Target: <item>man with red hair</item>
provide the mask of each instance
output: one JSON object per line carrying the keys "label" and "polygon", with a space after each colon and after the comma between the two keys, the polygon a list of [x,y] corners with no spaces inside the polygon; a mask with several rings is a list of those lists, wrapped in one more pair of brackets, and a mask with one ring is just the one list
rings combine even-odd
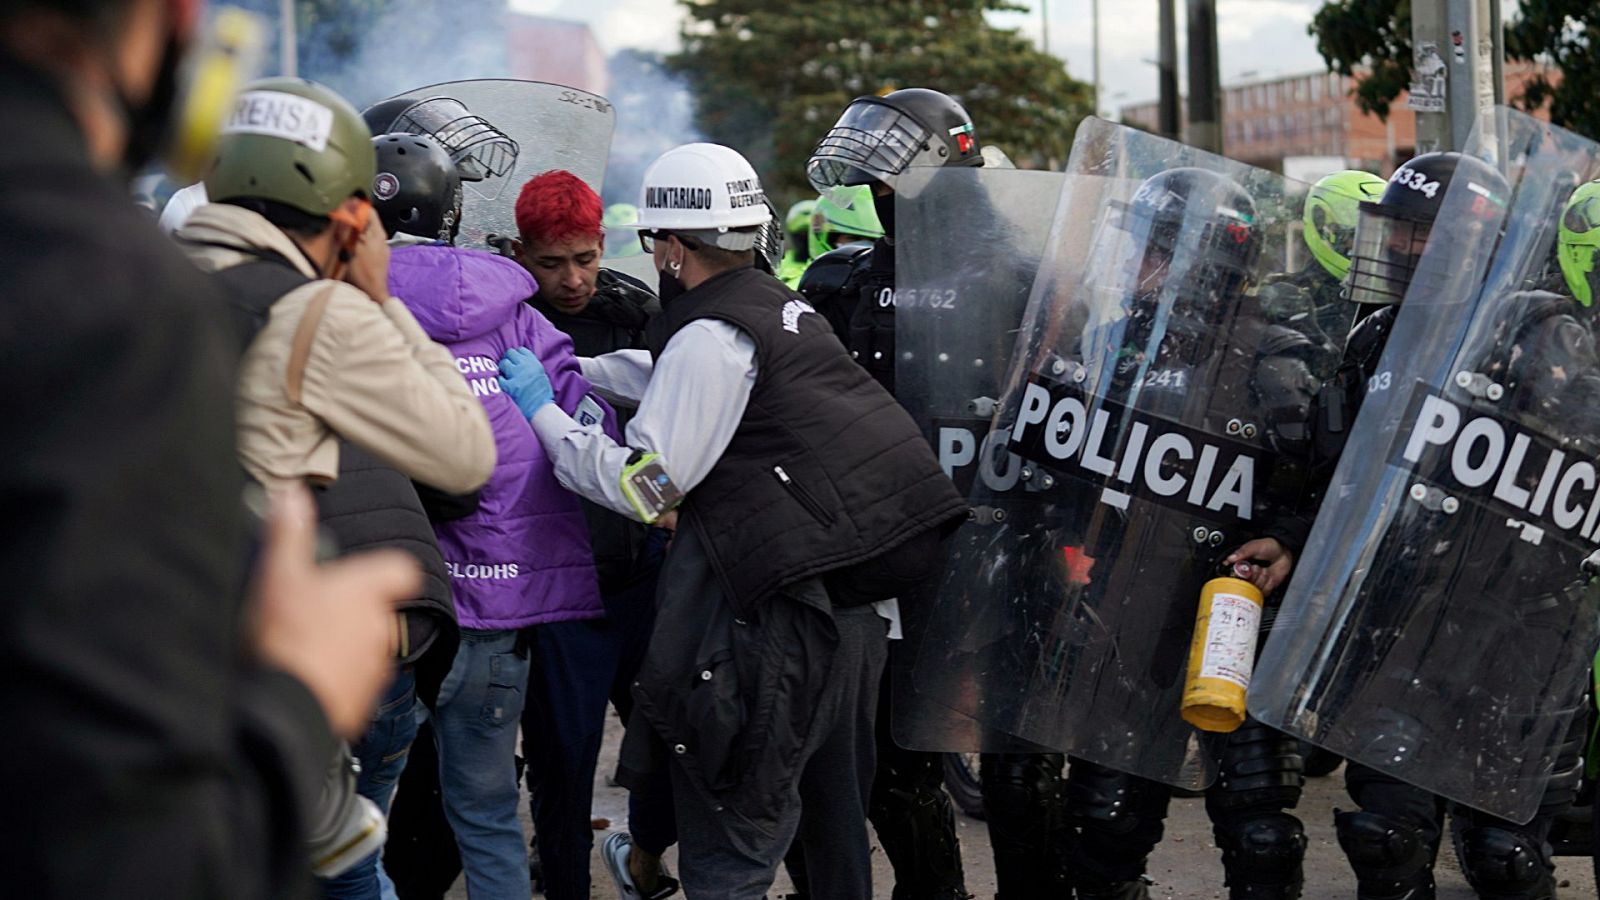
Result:
{"label": "man with red hair", "polygon": [[[540,873],[549,900],[589,898],[590,802],[608,695],[626,723],[633,705],[629,688],[639,668],[653,623],[656,579],[668,535],[585,500],[584,505],[606,613],[605,619],[570,623],[561,637],[572,667],[562,673],[553,666],[532,674],[523,719],[524,746]],[[600,266],[604,245],[602,200],[588,184],[567,170],[551,170],[529,180],[518,197],[514,212],[521,239],[510,242],[516,257],[538,282],[539,290],[528,302],[573,340],[577,356],[588,357],[645,346],[644,330],[660,303],[643,283]],[[666,897],[677,889],[658,859],[676,840],[669,784],[630,794],[630,834],[620,831],[605,842],[604,855],[624,897]],[[583,694],[581,702],[541,703],[541,696]],[[630,410],[618,406],[619,424],[625,427]],[[579,710],[589,713],[581,722],[566,720]]]}

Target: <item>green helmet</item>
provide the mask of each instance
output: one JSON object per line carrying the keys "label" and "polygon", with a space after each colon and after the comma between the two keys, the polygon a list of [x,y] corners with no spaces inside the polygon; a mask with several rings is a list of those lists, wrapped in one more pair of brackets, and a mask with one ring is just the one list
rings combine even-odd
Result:
{"label": "green helmet", "polygon": [[[862,185],[851,188],[837,188],[817,201],[811,220],[810,245],[812,259],[821,256],[834,248],[834,236],[841,234],[871,240],[883,237],[885,233],[877,215],[870,186]],[[848,198],[848,206],[842,205],[834,200],[841,195]]]}
{"label": "green helmet", "polygon": [[1368,172],[1356,170],[1344,170],[1327,175],[1315,183],[1308,193],[1303,212],[1303,237],[1314,258],[1333,278],[1343,281],[1350,268],[1350,256],[1361,202],[1378,200],[1387,186],[1385,180]]}
{"label": "green helmet", "polygon": [[798,260],[805,261],[813,257],[809,244],[809,234],[812,216],[817,205],[817,200],[803,200],[793,204],[788,210],[785,219],[785,230],[790,256]]}
{"label": "green helmet", "polygon": [[813,213],[818,203],[818,200],[803,200],[793,204],[789,209],[785,217],[785,231],[790,234],[802,234],[809,230]]}
{"label": "green helmet", "polygon": [[638,221],[639,211],[635,205],[627,203],[615,203],[605,209],[602,224],[604,228],[612,228],[631,227]]}
{"label": "green helmet", "polygon": [[296,78],[269,78],[246,84],[223,127],[214,162],[204,181],[211,202],[247,198],[276,202],[313,216],[326,216],[354,194],[371,198],[376,170],[376,155],[369,129],[359,113],[338,94],[319,84]]}
{"label": "green helmet", "polygon": [[626,258],[643,254],[636,226],[639,216],[638,206],[628,203],[615,203],[605,208],[602,220],[602,225],[606,239],[604,258],[609,259]]}
{"label": "green helmet", "polygon": [[1573,297],[1585,307],[1591,306],[1600,290],[1600,273],[1597,269],[1600,253],[1600,179],[1580,185],[1570,197],[1561,219],[1558,236],[1557,252],[1560,268]]}

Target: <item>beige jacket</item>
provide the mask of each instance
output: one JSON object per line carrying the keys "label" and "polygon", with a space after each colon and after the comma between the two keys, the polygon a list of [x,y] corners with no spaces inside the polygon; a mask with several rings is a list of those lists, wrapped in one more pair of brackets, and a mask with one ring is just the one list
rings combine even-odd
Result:
{"label": "beige jacket", "polygon": [[[451,493],[467,493],[483,485],[496,465],[495,441],[481,402],[475,398],[450,353],[430,340],[402,303],[392,299],[380,304],[346,282],[316,280],[285,295],[272,306],[268,321],[243,356],[238,387],[239,455],[249,474],[270,488],[306,480],[332,482],[338,474],[338,437],[344,437],[410,477]],[[217,271],[259,258],[249,250],[271,250],[293,263],[307,278],[318,278],[311,264],[289,237],[257,213],[224,203],[200,207],[174,237],[202,271]]]}

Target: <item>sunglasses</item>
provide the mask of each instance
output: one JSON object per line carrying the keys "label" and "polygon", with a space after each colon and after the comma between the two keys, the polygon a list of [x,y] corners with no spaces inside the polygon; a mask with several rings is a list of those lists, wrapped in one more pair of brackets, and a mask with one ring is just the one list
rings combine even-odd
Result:
{"label": "sunglasses", "polygon": [[641,247],[645,253],[653,253],[656,241],[665,239],[669,237],[676,237],[688,250],[695,251],[700,249],[704,245],[696,239],[662,229],[654,229],[650,230],[641,230],[638,235]]}

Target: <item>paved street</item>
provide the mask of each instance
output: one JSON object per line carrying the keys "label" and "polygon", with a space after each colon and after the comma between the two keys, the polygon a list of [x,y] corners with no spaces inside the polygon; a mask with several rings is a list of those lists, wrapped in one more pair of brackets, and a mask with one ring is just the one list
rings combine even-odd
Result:
{"label": "paved street", "polygon": [[[1201,799],[1175,799],[1167,826],[1167,838],[1153,856],[1149,874],[1156,882],[1151,896],[1165,900],[1212,900],[1226,896],[1219,859]],[[1305,900],[1347,900],[1354,896],[1354,881],[1338,847],[1332,825],[1333,807],[1349,804],[1342,788],[1342,771],[1329,777],[1310,780],[1299,814],[1306,822],[1310,839]],[[981,821],[960,817],[958,825],[970,888],[983,900],[993,897],[995,886],[987,829]],[[613,767],[621,730],[614,717],[608,725],[607,743],[602,757],[594,807],[595,818],[609,820],[612,830],[623,828],[626,816],[626,791],[604,784],[605,776]],[[1563,900],[1597,897],[1596,886],[1588,858],[1559,859],[1558,872]],[[1439,900],[1469,900],[1475,896],[1461,876],[1447,841],[1438,865]],[[613,900],[618,896],[597,851],[605,832],[597,830],[592,897]],[[888,898],[893,881],[885,857],[874,847],[877,897]],[[465,900],[467,894],[459,881],[451,900]],[[787,882],[780,877],[777,894],[787,889]]]}

